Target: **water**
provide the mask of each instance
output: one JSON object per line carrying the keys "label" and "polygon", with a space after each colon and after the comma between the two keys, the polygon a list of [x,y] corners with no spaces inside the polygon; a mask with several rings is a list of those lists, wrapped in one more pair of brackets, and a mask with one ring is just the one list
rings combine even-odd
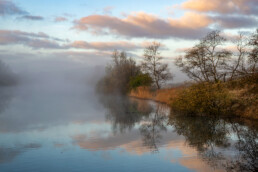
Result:
{"label": "water", "polygon": [[257,122],[240,120],[200,117],[181,117],[175,115],[169,118],[170,110],[167,106],[150,101],[121,97],[115,97],[95,95],[93,89],[85,89],[83,85],[48,86],[35,84],[28,86],[24,85],[16,88],[0,88],[0,171],[24,171],[28,172],[43,171],[139,171],[223,171],[227,170],[246,171],[257,171]]}

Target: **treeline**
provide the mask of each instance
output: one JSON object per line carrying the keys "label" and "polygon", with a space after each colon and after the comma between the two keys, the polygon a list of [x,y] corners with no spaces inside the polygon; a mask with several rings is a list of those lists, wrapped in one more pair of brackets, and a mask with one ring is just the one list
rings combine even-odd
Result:
{"label": "treeline", "polygon": [[[240,34],[232,40],[227,40],[220,31],[213,31],[209,33],[194,46],[186,51],[183,56],[177,57],[174,64],[191,79],[194,81],[190,86],[180,90],[176,97],[174,95],[172,100],[166,103],[171,105],[173,111],[179,114],[197,115],[234,114],[237,110],[239,114],[244,113],[246,109],[249,109],[247,117],[256,116],[257,112],[258,99],[257,95],[258,69],[257,65],[258,59],[258,28],[255,32],[249,35]],[[162,57],[160,51],[160,43],[154,42],[145,48],[141,62],[139,65],[124,52],[114,51],[112,58],[112,63],[107,66],[106,75],[102,78],[98,84],[98,90],[103,93],[114,93],[125,94],[132,90],[142,86],[151,88],[151,90],[156,89],[161,89],[167,81],[173,79],[172,75],[169,71],[168,65],[162,61]]]}
{"label": "treeline", "polygon": [[128,93],[132,89],[134,89],[140,86],[146,86],[151,87],[155,89],[160,89],[167,80],[172,79],[172,75],[169,71],[167,64],[162,63],[162,57],[159,50],[160,44],[154,41],[152,44],[145,48],[142,61],[140,65],[137,65],[135,60],[128,56],[127,52],[122,52],[115,50],[112,56],[112,61],[106,68],[106,73],[104,77],[100,80],[97,86],[97,90],[102,93],[115,94],[124,94]]}
{"label": "treeline", "polygon": [[17,76],[13,73],[9,67],[10,66],[8,66],[0,60],[0,86],[7,86],[16,85],[18,81],[18,80]]}

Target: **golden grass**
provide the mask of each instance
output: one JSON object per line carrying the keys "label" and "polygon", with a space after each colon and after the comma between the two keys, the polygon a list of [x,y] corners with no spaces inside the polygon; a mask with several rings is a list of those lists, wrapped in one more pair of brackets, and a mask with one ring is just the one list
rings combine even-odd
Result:
{"label": "golden grass", "polygon": [[129,93],[129,96],[138,98],[143,99],[147,99],[152,100],[163,103],[168,104],[170,104],[173,99],[175,99],[178,94],[184,87],[182,86],[178,87],[172,88],[158,90],[156,91],[151,91],[149,87],[138,87],[137,89],[133,90]]}
{"label": "golden grass", "polygon": [[[229,92],[233,97],[234,101],[231,108],[235,112],[235,116],[258,120],[258,97],[257,92],[253,93],[249,93],[248,89],[247,89],[243,86],[235,88],[228,88]],[[148,87],[139,87],[136,89],[131,91],[128,95],[131,97],[133,97],[141,99],[146,99],[155,101],[169,105],[171,105],[174,99],[175,101],[177,97],[181,91],[188,87],[187,85],[184,86],[180,86],[172,88],[157,90],[158,91],[153,91]],[[255,86],[257,86],[256,83]],[[250,84],[249,87],[251,87]]]}

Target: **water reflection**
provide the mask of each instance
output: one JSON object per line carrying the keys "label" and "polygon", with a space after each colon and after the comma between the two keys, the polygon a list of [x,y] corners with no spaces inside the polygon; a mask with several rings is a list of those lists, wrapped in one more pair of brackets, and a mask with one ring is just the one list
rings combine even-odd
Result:
{"label": "water reflection", "polygon": [[5,109],[7,109],[8,106],[10,102],[13,97],[13,92],[12,88],[5,88],[0,86],[0,117],[2,112],[3,113]]}
{"label": "water reflection", "polygon": [[[9,96],[7,92],[2,92],[0,111],[0,171],[15,171],[15,167],[20,167],[19,171],[40,171],[43,167],[45,171],[75,171],[69,167],[81,167],[76,171],[120,171],[125,168],[129,171],[166,171],[170,170],[177,171],[253,171],[257,170],[257,125],[255,121],[246,122],[219,118],[170,116],[170,111],[167,106],[150,101],[121,97],[103,96],[97,97],[91,92],[82,92],[80,86],[73,90],[68,88],[58,89],[28,89],[22,88]],[[48,166],[52,163],[52,169]],[[61,167],[55,164],[63,164]]]}
{"label": "water reflection", "polygon": [[140,132],[142,136],[143,140],[143,145],[148,147],[152,152],[158,152],[158,148],[157,143],[160,143],[162,138],[162,132],[164,132],[168,129],[167,128],[166,126],[168,117],[167,116],[167,108],[162,105],[158,105],[153,112],[148,115],[144,120],[144,121],[140,127]]}
{"label": "water reflection", "polygon": [[100,99],[101,102],[107,110],[106,113],[106,120],[111,122],[114,133],[121,132],[125,132],[126,130],[130,130],[134,127],[136,123],[140,122],[145,116],[149,116],[153,109],[146,101],[134,100],[119,96],[101,96]]}
{"label": "water reflection", "polygon": [[158,153],[159,149],[172,140],[167,138],[166,132],[168,127],[173,129],[173,131],[169,131],[184,137],[186,144],[197,151],[198,157],[214,169],[230,171],[257,171],[258,140],[257,131],[257,122],[249,122],[252,126],[248,125],[241,120],[224,119],[217,117],[207,117],[203,116],[197,117],[190,116],[172,115],[169,116],[169,109],[164,105],[158,104],[154,104],[149,101],[145,101],[118,97],[109,97],[105,102],[102,98],[102,102],[107,109],[106,119],[112,123],[114,134],[119,132],[123,133],[128,132],[133,129],[137,128],[141,136],[141,140],[142,146],[150,152]]}
{"label": "water reflection", "polygon": [[[232,123],[232,128],[234,132],[235,132],[237,137],[237,141],[234,145],[237,151],[234,159],[228,160],[225,166],[226,166],[227,170],[230,171],[258,171],[258,132],[257,128],[245,127],[242,126],[238,124]],[[258,126],[257,124],[256,127]]]}
{"label": "water reflection", "polygon": [[183,135],[185,138],[187,143],[198,151],[200,157],[206,161],[209,165],[215,168],[223,168],[229,171],[258,171],[258,140],[257,129],[253,127],[242,125],[236,121],[232,121],[228,119],[224,119],[207,117],[188,117],[184,116],[172,115],[170,118],[170,124],[174,126],[175,130],[179,135]]}
{"label": "water reflection", "polygon": [[168,109],[165,105],[159,104],[155,105],[150,103],[150,102],[137,99],[117,96],[103,96],[100,100],[107,110],[106,115],[106,119],[112,123],[112,128],[114,133],[120,132],[123,133],[130,130],[137,124],[139,125],[139,129],[142,139],[143,146],[147,147],[150,151],[154,152],[158,152],[158,148],[157,143],[160,143],[162,138],[162,132],[166,132],[166,127],[168,116]]}

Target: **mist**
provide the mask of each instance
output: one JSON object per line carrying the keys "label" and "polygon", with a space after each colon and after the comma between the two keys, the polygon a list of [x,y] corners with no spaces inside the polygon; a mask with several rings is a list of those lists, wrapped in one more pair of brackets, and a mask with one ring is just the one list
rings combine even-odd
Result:
{"label": "mist", "polygon": [[[96,112],[101,110],[98,100],[95,94],[95,86],[99,79],[103,76],[105,68],[104,63],[93,64],[86,60],[77,61],[71,58],[57,57],[53,57],[41,58],[33,56],[17,56],[17,58],[5,56],[5,58],[1,58],[1,61],[18,77],[18,85],[1,88],[0,93],[0,132],[21,132],[30,129],[37,129],[47,128],[50,126],[54,126],[65,125],[72,121],[76,122],[81,121],[87,122],[99,120],[102,114]],[[85,115],[86,111],[89,115]]]}

